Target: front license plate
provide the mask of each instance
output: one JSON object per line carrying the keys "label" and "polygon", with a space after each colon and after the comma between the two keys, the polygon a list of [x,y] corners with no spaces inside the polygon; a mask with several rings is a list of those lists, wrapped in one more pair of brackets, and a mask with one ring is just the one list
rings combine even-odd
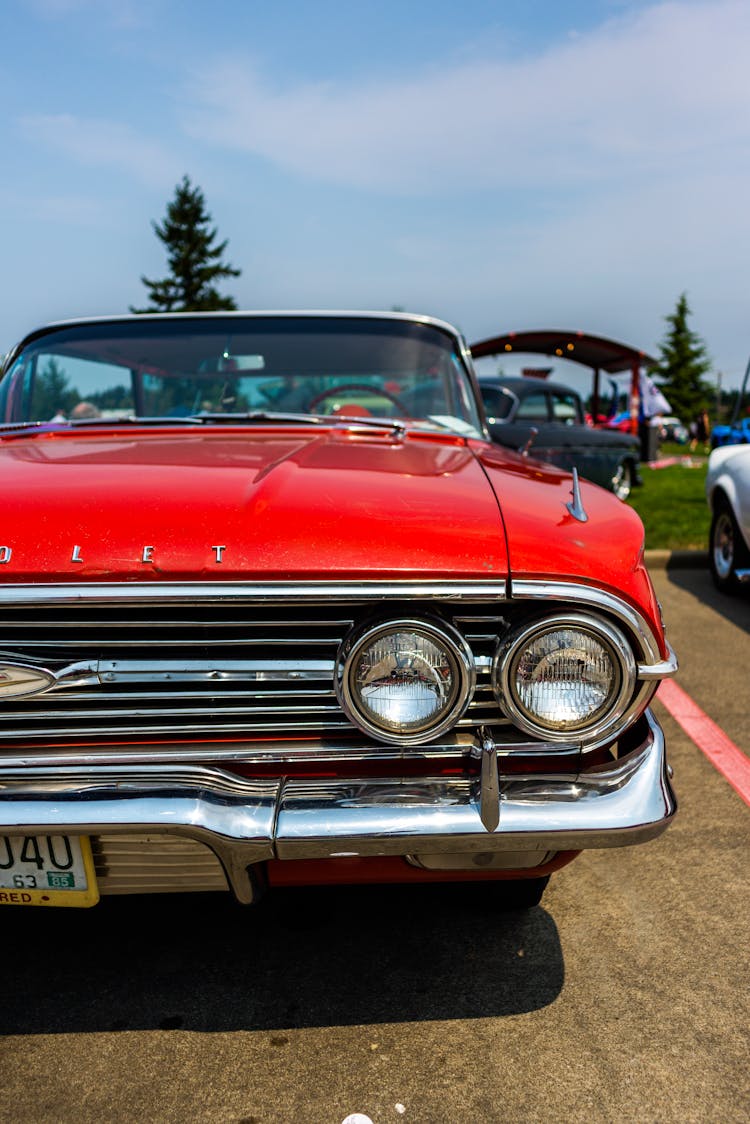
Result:
{"label": "front license plate", "polygon": [[89,837],[58,835],[0,836],[0,905],[25,905],[87,907],[96,904],[99,898]]}

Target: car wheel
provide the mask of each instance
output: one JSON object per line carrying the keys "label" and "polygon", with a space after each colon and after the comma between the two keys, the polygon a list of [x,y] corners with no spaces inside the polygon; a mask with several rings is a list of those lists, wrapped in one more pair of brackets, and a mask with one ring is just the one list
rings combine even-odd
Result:
{"label": "car wheel", "polygon": [[616,471],[612,479],[611,489],[618,498],[623,501],[627,500],[632,490],[632,474],[630,466],[626,463],[622,461],[618,466]]}
{"label": "car wheel", "polygon": [[712,578],[717,589],[728,594],[737,592],[740,584],[736,575],[737,567],[748,565],[749,555],[730,505],[727,500],[722,497],[715,502],[710,530],[709,553],[709,562]]}
{"label": "car wheel", "polygon": [[513,880],[506,880],[497,883],[499,908],[504,911],[529,909],[539,904],[550,877],[548,875],[543,877]]}

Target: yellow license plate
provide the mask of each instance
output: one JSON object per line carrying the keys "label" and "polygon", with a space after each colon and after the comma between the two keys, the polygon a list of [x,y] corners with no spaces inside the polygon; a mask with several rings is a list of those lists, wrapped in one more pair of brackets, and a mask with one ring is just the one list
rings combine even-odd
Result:
{"label": "yellow license plate", "polygon": [[95,905],[99,898],[89,837],[61,835],[9,835],[0,837],[0,905],[20,905],[86,907]]}

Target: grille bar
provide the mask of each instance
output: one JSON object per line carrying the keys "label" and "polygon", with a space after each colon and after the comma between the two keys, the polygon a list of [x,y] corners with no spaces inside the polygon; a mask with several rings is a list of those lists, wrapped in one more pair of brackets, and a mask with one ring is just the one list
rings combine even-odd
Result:
{"label": "grille bar", "polygon": [[[240,648],[273,645],[274,647],[299,646],[302,642],[307,647],[338,647],[339,638],[293,637],[258,637],[248,636],[240,638],[225,637],[214,639],[205,637],[200,639],[200,647]],[[150,647],[155,644],[159,647],[184,648],[186,643],[185,639],[172,639],[160,637],[148,641],[143,638],[137,640],[121,639],[109,642],[121,649]],[[57,649],[83,650],[92,648],[101,649],[102,643],[100,639],[76,638],[74,639],[56,639],[53,645]],[[23,648],[50,650],[53,646],[49,640],[22,639]],[[9,642],[0,632],[0,644],[5,651]]]}

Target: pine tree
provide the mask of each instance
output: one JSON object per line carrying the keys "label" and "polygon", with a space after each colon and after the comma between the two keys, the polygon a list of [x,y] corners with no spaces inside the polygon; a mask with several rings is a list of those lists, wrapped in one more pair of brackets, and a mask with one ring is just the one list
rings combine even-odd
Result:
{"label": "pine tree", "polygon": [[80,396],[75,388],[71,386],[68,376],[55,357],[50,356],[45,366],[37,372],[34,385],[31,420],[50,420],[55,416],[68,414],[80,400]]}
{"label": "pine tree", "polygon": [[224,278],[240,276],[241,271],[221,261],[227,245],[227,239],[216,246],[217,228],[211,228],[211,217],[205,208],[205,199],[200,189],[185,175],[181,183],[176,186],[174,198],[167,206],[165,219],[160,225],[152,221],[153,230],[166,247],[171,275],[163,280],[152,281],[142,275],[141,280],[149,292],[150,306],[145,309],[130,308],[132,312],[202,311],[232,310],[238,308],[233,298],[220,295],[215,286],[216,282]]}
{"label": "pine tree", "polygon": [[712,368],[704,342],[688,325],[688,317],[692,315],[685,292],[678,299],[674,312],[664,318],[670,326],[660,347],[659,363],[652,370],[674,413],[688,422],[709,406],[714,388],[702,377]]}

